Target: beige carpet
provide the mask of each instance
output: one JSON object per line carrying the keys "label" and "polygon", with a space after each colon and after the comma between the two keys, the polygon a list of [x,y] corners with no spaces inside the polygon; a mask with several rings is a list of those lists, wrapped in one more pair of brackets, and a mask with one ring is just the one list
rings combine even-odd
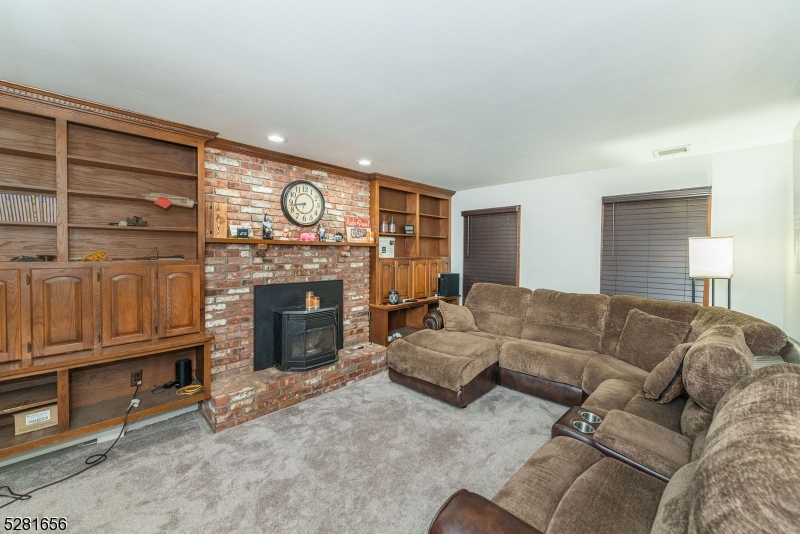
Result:
{"label": "beige carpet", "polygon": [[[500,387],[464,409],[454,408],[391,383],[386,373],[214,435],[196,412],[133,431],[121,440],[104,464],[69,481],[36,493],[30,501],[18,502],[1,510],[0,516],[63,516],[69,520],[69,533],[128,533],[255,532],[286,533],[423,533],[442,502],[461,486],[491,498],[503,484],[549,437],[550,426],[567,408]],[[108,443],[69,449],[0,469],[0,485],[10,484],[15,490],[28,490],[81,468],[85,456],[106,449]]]}

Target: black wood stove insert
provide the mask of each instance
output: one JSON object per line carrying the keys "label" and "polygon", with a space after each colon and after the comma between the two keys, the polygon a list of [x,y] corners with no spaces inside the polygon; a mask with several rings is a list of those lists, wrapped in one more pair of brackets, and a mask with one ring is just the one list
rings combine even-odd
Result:
{"label": "black wood stove insert", "polygon": [[274,313],[275,351],[278,368],[285,371],[306,371],[338,361],[337,348],[339,307],[335,306],[325,308],[307,309],[303,306],[279,310]]}

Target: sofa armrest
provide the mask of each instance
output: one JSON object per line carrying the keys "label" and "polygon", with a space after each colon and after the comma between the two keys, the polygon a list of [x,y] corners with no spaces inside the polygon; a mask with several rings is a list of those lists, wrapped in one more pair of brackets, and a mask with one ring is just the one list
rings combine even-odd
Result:
{"label": "sofa armrest", "polygon": [[632,414],[618,410],[610,410],[593,436],[596,443],[644,467],[669,478],[680,468],[689,462],[691,458],[692,440],[681,434],[670,430],[657,424]]}
{"label": "sofa armrest", "polygon": [[531,526],[486,498],[471,492],[465,489],[461,489],[452,495],[441,507],[434,518],[429,530],[429,534],[543,534],[539,530]]}
{"label": "sofa armrest", "polygon": [[800,342],[790,337],[789,336],[787,343],[784,347],[779,354],[785,362],[792,363],[800,363]]}
{"label": "sofa armrest", "polygon": [[443,317],[441,313],[438,309],[434,309],[425,315],[423,319],[423,327],[426,329],[436,330],[440,330],[444,328],[444,324]]}

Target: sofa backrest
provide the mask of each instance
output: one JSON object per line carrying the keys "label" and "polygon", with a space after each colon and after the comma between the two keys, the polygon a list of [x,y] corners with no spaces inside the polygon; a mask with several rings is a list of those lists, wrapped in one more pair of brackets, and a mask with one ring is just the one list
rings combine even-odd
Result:
{"label": "sofa backrest", "polygon": [[699,460],[691,462],[676,472],[666,487],[651,532],[796,532],[800,515],[800,478],[800,397],[800,365],[785,363],[756,370],[735,385],[721,401],[708,430]]}
{"label": "sofa backrest", "polygon": [[526,288],[486,283],[477,283],[472,286],[464,304],[472,312],[478,327],[481,331],[493,334],[518,338],[521,333],[532,295],[532,291]]}
{"label": "sofa backrest", "polygon": [[610,296],[599,294],[588,294],[566,293],[548,289],[536,289],[533,293],[520,338],[597,352],[601,350],[603,334],[609,308]]}
{"label": "sofa backrest", "polygon": [[702,306],[692,303],[660,300],[651,298],[622,295],[611,296],[609,311],[604,331],[602,346],[602,352],[615,357],[617,344],[629,312],[634,308],[649,314],[660,317],[690,324]]}
{"label": "sofa backrest", "polygon": [[759,355],[778,355],[786,345],[788,340],[787,336],[780,328],[760,319],[738,312],[719,307],[702,307],[692,321],[692,329],[686,341],[693,341],[710,328],[717,325],[732,325],[740,327],[743,331],[746,343],[752,352]]}

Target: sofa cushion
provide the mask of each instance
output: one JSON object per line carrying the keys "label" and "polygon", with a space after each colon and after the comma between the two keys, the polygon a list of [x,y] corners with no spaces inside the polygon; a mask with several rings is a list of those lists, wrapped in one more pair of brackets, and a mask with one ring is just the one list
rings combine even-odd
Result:
{"label": "sofa cushion", "polygon": [[754,354],[765,355],[777,355],[786,344],[788,340],[787,336],[780,328],[760,319],[738,312],[719,307],[703,307],[692,322],[692,332],[689,339],[694,340],[711,327],[719,325],[731,325],[738,326],[742,329],[747,345]]}
{"label": "sofa cushion", "polygon": [[800,365],[791,365],[784,363],[779,364],[759,369],[758,372],[752,372],[740,380],[731,388],[725,393],[716,406],[716,410],[720,410],[734,397],[750,385],[758,381],[774,375],[790,373],[800,374]]}
{"label": "sofa cushion", "polygon": [[674,348],[683,342],[691,327],[689,324],[660,317],[643,312],[637,309],[632,309],[628,315],[617,345],[615,357],[650,372],[670,354]]}
{"label": "sofa cushion", "polygon": [[754,372],[756,379],[732,398],[716,413],[707,435],[704,449],[697,466],[692,489],[694,497],[690,512],[690,530],[700,532],[797,532],[800,508],[800,462],[800,404],[800,374],[793,372],[776,374],[765,368]]}
{"label": "sofa cushion", "polygon": [[[603,458],[588,469],[573,483],[564,495],[550,522],[547,533],[599,533],[632,534],[648,533],[656,515],[661,497],[666,485],[661,480],[611,458]],[[535,507],[537,503],[528,504]]]}
{"label": "sofa cushion", "polygon": [[710,328],[698,337],[685,356],[682,374],[684,385],[689,395],[706,411],[713,412],[716,405],[725,393],[753,369],[753,356],[746,344],[741,327],[729,325],[718,325]]}
{"label": "sofa cushion", "polygon": [[668,404],[661,404],[655,403],[646,399],[643,392],[639,391],[625,406],[623,411],[637,416],[657,424],[677,433],[681,433],[681,416],[685,406],[686,398],[680,396]]}
{"label": "sofa cushion", "polygon": [[657,513],[651,529],[651,534],[685,534],[688,530],[689,524],[690,506],[693,498],[692,485],[697,465],[695,461],[682,467],[672,476],[663,493],[659,504]]}
{"label": "sofa cushion", "polygon": [[387,362],[389,367],[401,374],[419,379],[454,391],[458,391],[480,373],[497,361],[500,342],[482,338],[465,333],[444,331],[420,330],[420,331],[391,343],[387,349]]}
{"label": "sofa cushion", "polygon": [[444,301],[440,301],[438,306],[443,318],[445,330],[459,332],[466,332],[479,331],[472,312],[466,307],[448,303]]}
{"label": "sofa cushion", "polygon": [[692,453],[691,460],[694,461],[698,460],[700,458],[705,447],[705,443],[707,436],[707,430],[704,430],[696,437],[693,443],[692,448]]}
{"label": "sofa cushion", "polygon": [[514,371],[561,383],[567,384],[580,388],[585,367],[587,363],[596,353],[588,351],[583,351],[551,344],[525,340],[507,341],[501,346],[499,358],[500,367]]}
{"label": "sofa cushion", "polygon": [[616,347],[629,313],[634,308],[652,315],[690,324],[702,306],[691,303],[659,300],[650,298],[622,295],[616,295],[611,297],[608,317],[604,331],[602,352],[608,355],[616,355]]}
{"label": "sofa cushion", "polygon": [[529,306],[532,294],[530,289],[512,286],[484,283],[478,283],[473,285],[465,301],[465,306],[471,310],[475,319],[477,326],[481,331],[499,335],[519,338]]}
{"label": "sofa cushion", "polygon": [[669,403],[685,391],[682,379],[682,370],[684,357],[686,353],[691,346],[689,343],[683,343],[674,348],[668,357],[654,368],[650,373],[645,381],[643,388],[645,398],[661,404]]}
{"label": "sofa cushion", "polygon": [[627,405],[637,394],[641,390],[637,386],[626,381],[617,379],[609,379],[602,382],[582,404],[583,408],[603,417],[611,410],[624,410]]}
{"label": "sofa cushion", "polygon": [[520,338],[584,350],[599,352],[601,348],[602,337],[610,299],[607,295],[566,293],[547,289],[537,289],[533,293]]}
{"label": "sofa cushion", "polygon": [[497,343],[499,346],[506,342],[511,341],[516,341],[519,339],[514,337],[504,336],[498,335],[485,332],[475,331],[470,331],[472,332],[467,332],[469,335],[491,340]]}
{"label": "sofa cushion", "polygon": [[637,391],[641,389],[649,373],[635,366],[604,354],[599,354],[588,361],[585,367],[581,386],[584,392],[590,394],[605,380],[614,378],[626,381],[636,386]]}
{"label": "sofa cushion", "polygon": [[670,477],[680,468],[690,462],[692,441],[681,434],[667,429],[655,423],[626,412],[612,409],[605,417],[593,437],[596,442],[639,464],[665,476]]}
{"label": "sofa cushion", "polygon": [[495,496],[492,501],[542,532],[546,531],[551,518],[555,512],[562,498],[576,479],[592,466],[603,459],[604,455],[596,449],[570,437],[556,437],[545,444],[511,477]]}
{"label": "sofa cushion", "polygon": [[686,403],[681,415],[680,421],[681,433],[691,439],[696,439],[703,431],[707,430],[710,425],[712,418],[712,414],[701,407],[690,397]]}

